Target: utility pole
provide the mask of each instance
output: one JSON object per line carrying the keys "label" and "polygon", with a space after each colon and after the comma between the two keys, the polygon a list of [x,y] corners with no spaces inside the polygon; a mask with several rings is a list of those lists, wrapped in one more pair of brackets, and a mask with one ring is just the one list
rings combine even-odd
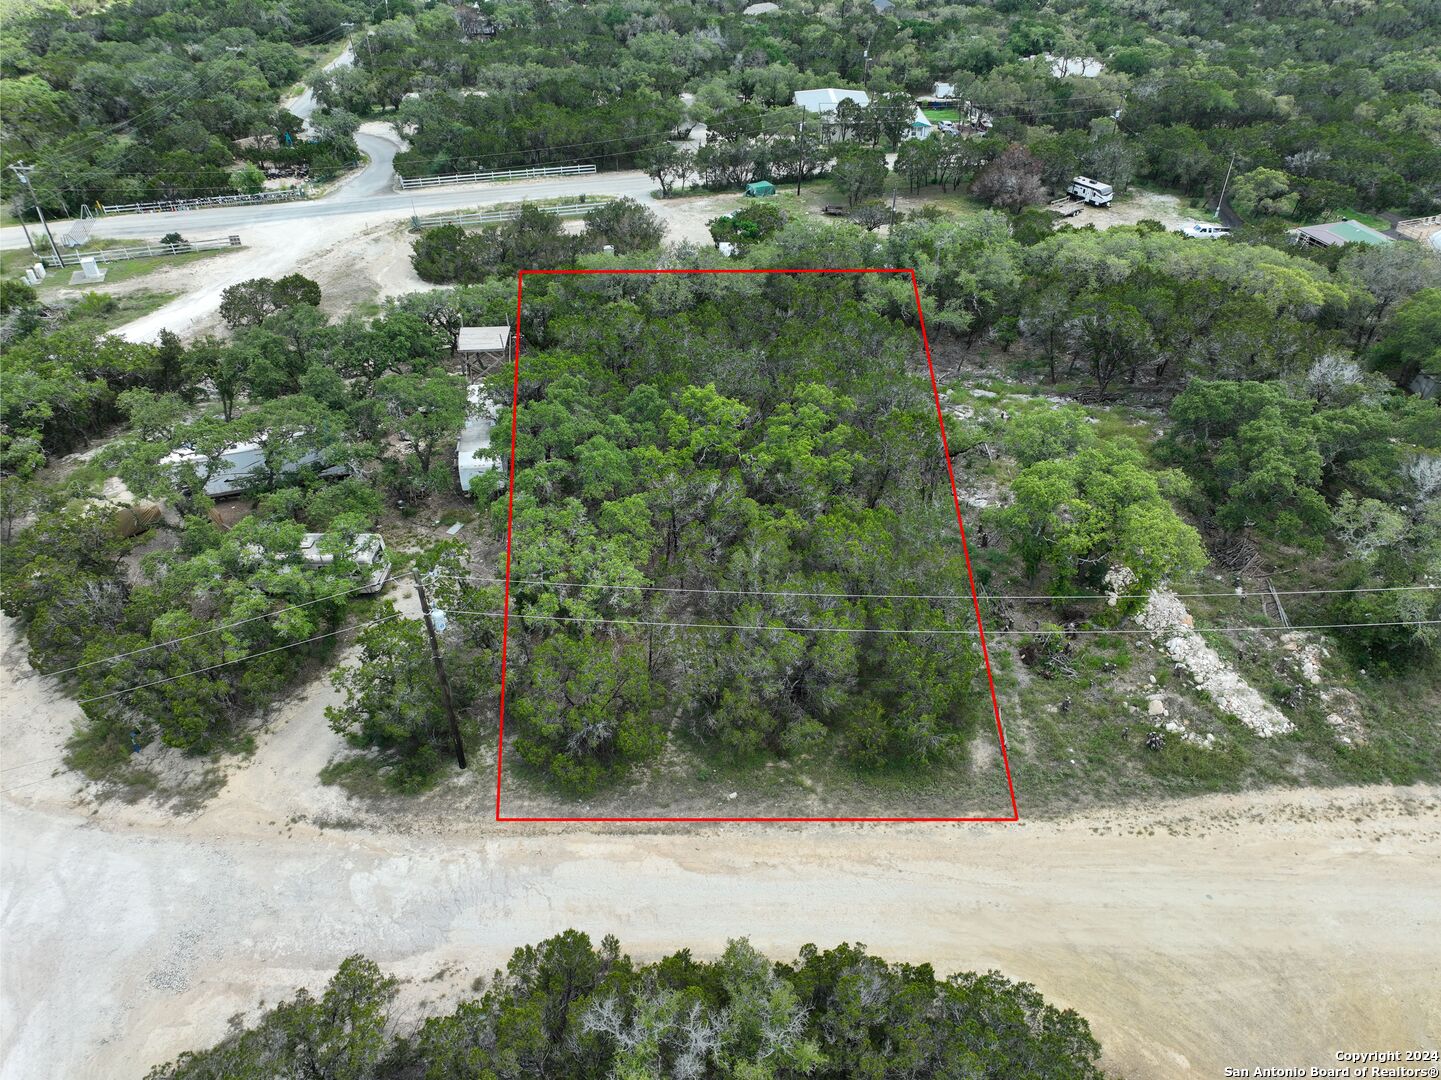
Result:
{"label": "utility pole", "polygon": [[28,244],[33,256],[38,257],[38,252],[27,226],[23,219],[23,205],[21,205],[18,219],[20,223]]}
{"label": "utility pole", "polygon": [[1233,151],[1228,168],[1218,200],[1216,213],[1216,217],[1219,221],[1222,206],[1225,196],[1236,155]]}
{"label": "utility pole", "polygon": [[415,578],[432,658],[438,678],[444,707],[447,715],[457,763],[459,769],[466,769],[467,763],[457,717],[453,704],[450,687],[439,648],[427,594],[423,580],[417,572]]}
{"label": "utility pole", "polygon": [[[57,263],[57,269],[64,266],[63,260],[45,219],[36,194],[31,184],[30,175],[35,167],[21,163],[17,163],[10,166],[21,182],[30,192],[33,204],[45,232],[49,240],[52,251]],[[26,229],[27,240],[29,235]]]}

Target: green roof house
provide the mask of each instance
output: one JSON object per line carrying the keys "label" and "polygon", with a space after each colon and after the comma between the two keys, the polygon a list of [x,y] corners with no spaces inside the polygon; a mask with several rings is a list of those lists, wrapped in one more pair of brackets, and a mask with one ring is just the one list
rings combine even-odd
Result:
{"label": "green roof house", "polygon": [[1381,245],[1392,243],[1392,239],[1356,220],[1348,219],[1341,221],[1304,227],[1288,230],[1297,242],[1322,247],[1329,247],[1354,243]]}

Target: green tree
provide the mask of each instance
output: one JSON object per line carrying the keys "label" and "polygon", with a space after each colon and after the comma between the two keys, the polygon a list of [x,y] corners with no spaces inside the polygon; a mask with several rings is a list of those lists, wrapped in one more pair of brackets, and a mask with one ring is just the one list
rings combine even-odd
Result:
{"label": "green tree", "polygon": [[[342,705],[326,707],[326,716],[332,729],[358,745],[379,749],[394,757],[399,766],[399,785],[408,789],[424,788],[443,762],[442,752],[450,743],[448,720],[423,626],[419,620],[395,617],[394,608],[387,603],[379,617],[388,620],[365,628],[357,637],[358,663],[338,668],[331,676],[332,684],[345,695]],[[464,668],[449,671],[456,708],[465,709],[473,698],[473,688]]]}
{"label": "green tree", "polygon": [[385,408],[390,430],[401,437],[408,446],[420,475],[429,477],[436,462],[437,451],[444,445],[451,445],[465,422],[468,405],[464,380],[457,376],[442,374],[425,375],[410,373],[383,376],[374,386],[375,397]]}
{"label": "green tree", "polygon": [[1045,566],[1052,570],[1054,590],[1063,594],[1076,585],[1098,586],[1111,567],[1125,567],[1135,576],[1135,592],[1144,594],[1161,581],[1198,570],[1206,563],[1198,533],[1178,516],[1165,497],[1158,478],[1147,470],[1139,451],[1125,442],[1111,442],[1080,451],[1067,458],[1038,461],[1022,470],[1013,483],[1014,502],[993,516],[1011,538],[1030,576]]}
{"label": "green tree", "polygon": [[659,246],[665,234],[665,226],[653,211],[632,199],[620,198],[603,203],[585,215],[585,238],[595,250],[607,244],[618,254],[653,250]]}
{"label": "green tree", "polygon": [[1410,386],[1419,374],[1441,381],[1441,289],[1427,289],[1416,293],[1401,305],[1370,352],[1371,365],[1385,372],[1401,386]]}
{"label": "green tree", "polygon": [[883,152],[878,149],[851,144],[843,144],[836,150],[836,161],[830,176],[831,182],[851,207],[864,200],[881,192],[887,175],[887,169]]}
{"label": "green tree", "polygon": [[1255,527],[1292,541],[1316,537],[1326,526],[1330,517],[1320,490],[1324,462],[1309,403],[1290,397],[1282,387],[1267,383],[1194,380],[1171,404],[1173,429],[1165,447],[1173,458],[1191,467],[1203,489],[1218,507],[1218,517],[1229,530]]}
{"label": "green tree", "polygon": [[510,703],[511,713],[524,733],[516,738],[516,751],[524,761],[546,772],[552,780],[571,791],[582,794],[594,790],[607,775],[628,764],[652,758],[662,747],[662,731],[654,714],[661,699],[660,688],[652,680],[641,655],[618,640],[588,635],[576,638],[563,633],[546,639],[536,650]]}
{"label": "green tree", "polygon": [[255,164],[247,162],[230,171],[229,182],[232,188],[243,194],[256,194],[263,189],[265,181],[265,175]]}
{"label": "green tree", "polygon": [[1299,197],[1297,193],[1291,190],[1294,178],[1278,170],[1262,167],[1236,177],[1230,195],[1231,203],[1242,217],[1263,216],[1289,217],[1294,214]]}
{"label": "green tree", "polygon": [[641,154],[639,162],[640,168],[660,185],[661,197],[668,198],[676,185],[683,184],[688,177],[694,174],[695,164],[694,151],[681,149],[669,142],[663,142]]}

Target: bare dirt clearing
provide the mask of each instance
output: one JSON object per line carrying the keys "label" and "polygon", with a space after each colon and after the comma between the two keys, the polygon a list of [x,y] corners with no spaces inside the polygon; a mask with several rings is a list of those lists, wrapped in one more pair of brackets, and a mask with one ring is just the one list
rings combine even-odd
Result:
{"label": "bare dirt clearing", "polygon": [[361,950],[416,981],[452,964],[447,981],[408,987],[406,1002],[447,997],[503,961],[512,947],[573,925],[597,934],[615,932],[637,956],[652,957],[685,945],[710,955],[739,933],[780,958],[807,942],[863,941],[883,955],[954,969],[996,967],[1089,1016],[1106,1048],[1109,1065],[1128,1078],[1212,1077],[1237,1060],[1329,1061],[1338,1047],[1433,1044],[1441,1027],[1441,995],[1432,976],[1441,953],[1441,794],[1434,788],[1310,791],[1215,797],[1015,826],[557,828],[496,826],[480,808],[490,778],[482,761],[462,782],[476,789],[476,817],[445,820],[423,807],[379,823],[363,808],[311,779],[340,744],[315,719],[330,691],[322,682],[281,712],[253,758],[200,812],[179,819],[152,805],[94,804],[72,777],[48,777],[73,706],[32,673],[7,635],[4,663],[3,931],[5,935],[2,1077],[139,1075],[151,1064],[223,1035],[228,1017],[325,979],[344,955]]}
{"label": "bare dirt clearing", "polygon": [[1135,189],[1118,197],[1110,206],[1100,207],[1085,205],[1077,215],[1065,220],[1078,229],[1093,224],[1098,230],[1120,225],[1131,225],[1146,219],[1158,221],[1169,230],[1177,230],[1188,221],[1208,220],[1202,211],[1192,211],[1176,196]]}

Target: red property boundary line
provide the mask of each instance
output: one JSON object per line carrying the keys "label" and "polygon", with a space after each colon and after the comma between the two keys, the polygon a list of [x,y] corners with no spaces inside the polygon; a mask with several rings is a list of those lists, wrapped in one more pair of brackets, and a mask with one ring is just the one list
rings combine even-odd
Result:
{"label": "red property boundary line", "polygon": [[[968,548],[944,424],[944,417],[914,268],[781,269],[777,268],[676,269],[590,269],[522,270],[518,272],[514,354],[510,472],[507,499],[507,536],[503,614],[495,821],[500,822],[575,823],[742,822],[850,822],[905,823],[1018,822],[1020,816]],[[521,317],[525,276],[679,274],[778,274],[906,274],[911,278],[923,348],[925,353],[970,589],[1012,810],[1010,817],[857,817],[611,816],[504,816],[501,812],[501,799],[511,556],[513,528],[513,505],[519,385]]]}

